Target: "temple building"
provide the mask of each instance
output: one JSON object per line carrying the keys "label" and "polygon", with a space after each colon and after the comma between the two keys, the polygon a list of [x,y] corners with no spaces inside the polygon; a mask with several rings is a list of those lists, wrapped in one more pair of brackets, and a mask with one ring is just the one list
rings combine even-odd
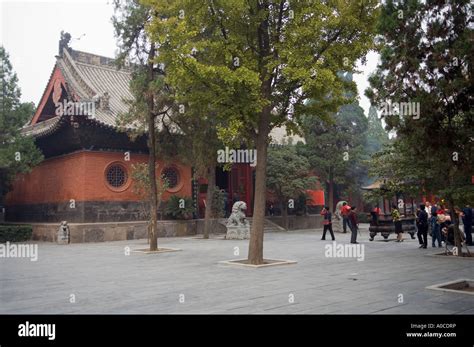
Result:
{"label": "temple building", "polygon": [[[129,87],[131,71],[116,68],[113,59],[71,49],[65,42],[60,42],[59,54],[36,111],[30,122],[22,130],[23,134],[34,138],[36,144],[46,158],[29,173],[18,177],[6,198],[6,220],[26,222],[59,222],[63,220],[78,223],[130,221],[144,220],[143,199],[134,192],[131,174],[133,164],[148,162],[147,135],[139,137],[133,141],[118,127],[117,117],[128,110],[126,100],[132,99]],[[183,197],[192,197],[198,209],[197,217],[203,217],[203,203],[207,182],[201,179],[193,180],[193,168],[176,161],[171,163],[158,160],[157,175],[163,175],[168,179],[169,187],[164,196],[165,201],[172,195]],[[216,184],[227,192],[229,208],[235,198],[246,202],[249,207],[247,213],[251,214],[253,205],[254,183],[254,169],[248,164],[234,164],[229,172],[216,167]]]}

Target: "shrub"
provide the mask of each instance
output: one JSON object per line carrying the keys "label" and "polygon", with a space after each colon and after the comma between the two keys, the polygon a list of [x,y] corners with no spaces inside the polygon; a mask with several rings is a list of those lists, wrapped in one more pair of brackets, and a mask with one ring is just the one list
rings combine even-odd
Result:
{"label": "shrub", "polygon": [[188,219],[192,218],[192,214],[195,210],[193,204],[193,200],[188,197],[182,197],[174,195],[169,198],[166,205],[165,212],[166,216],[172,219]]}
{"label": "shrub", "polygon": [[219,218],[224,217],[225,213],[225,193],[219,189],[220,188],[216,186],[214,189],[213,199],[212,204],[212,217],[215,218]]}
{"label": "shrub", "polygon": [[8,241],[13,242],[27,241],[27,240],[31,239],[32,233],[32,225],[10,225],[4,224],[6,225],[0,225],[0,243],[4,243]]}

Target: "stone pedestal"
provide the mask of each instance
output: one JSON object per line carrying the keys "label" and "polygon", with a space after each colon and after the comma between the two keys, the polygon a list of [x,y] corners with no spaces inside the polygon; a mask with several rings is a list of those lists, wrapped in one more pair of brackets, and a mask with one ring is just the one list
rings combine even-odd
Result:
{"label": "stone pedestal", "polygon": [[248,226],[227,226],[226,240],[227,239],[236,239],[241,240],[250,238],[250,227]]}

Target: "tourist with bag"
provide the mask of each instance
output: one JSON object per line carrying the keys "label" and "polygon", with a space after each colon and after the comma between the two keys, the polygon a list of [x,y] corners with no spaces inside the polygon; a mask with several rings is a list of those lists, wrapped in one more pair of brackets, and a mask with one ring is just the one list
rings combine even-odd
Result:
{"label": "tourist with bag", "polygon": [[397,238],[396,242],[402,242],[404,241],[403,236],[403,231],[400,213],[397,208],[398,207],[394,204],[393,203],[391,214],[392,218],[395,228],[395,233],[397,234]]}

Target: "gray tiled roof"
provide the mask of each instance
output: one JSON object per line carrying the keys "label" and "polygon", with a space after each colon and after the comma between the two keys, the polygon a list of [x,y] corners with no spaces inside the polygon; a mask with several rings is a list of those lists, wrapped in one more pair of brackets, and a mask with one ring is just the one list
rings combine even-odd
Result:
{"label": "gray tiled roof", "polygon": [[110,107],[110,112],[104,112],[98,118],[105,123],[111,125],[115,125],[115,116],[128,111],[128,107],[125,100],[131,100],[133,97],[129,89],[129,85],[131,77],[129,72],[119,71],[115,69],[107,67],[90,65],[76,62],[76,66],[90,84],[93,89],[100,95],[102,95],[106,92],[110,95],[110,99],[109,103]]}
{"label": "gray tiled roof", "polygon": [[[131,78],[131,74],[129,70],[118,70],[113,64],[113,59],[99,56],[83,52],[64,49],[62,56],[57,57],[56,65],[61,71],[67,83],[68,89],[76,95],[80,101],[90,101],[101,97],[107,92],[109,96],[108,108],[97,107],[95,114],[95,121],[104,125],[112,127],[117,127],[117,115],[127,112],[128,108],[126,100],[131,100],[133,97],[129,89],[129,85]],[[47,135],[58,129],[61,123],[61,117],[57,116],[50,119],[31,125],[26,126],[21,130],[25,135],[38,137]]]}
{"label": "gray tiled roof", "polygon": [[38,137],[47,135],[53,132],[58,129],[61,123],[61,116],[56,116],[52,118],[33,125],[28,125],[22,128],[21,132],[25,135],[30,136]]}
{"label": "gray tiled roof", "polygon": [[[109,96],[109,108],[96,107],[94,120],[102,125],[117,128],[117,117],[128,111],[127,100],[134,99],[129,87],[131,71],[126,69],[119,70],[114,66],[114,59],[79,51],[64,49],[62,56],[57,57],[56,65],[61,71],[67,83],[67,88],[82,101],[89,101],[101,97],[107,92]],[[49,135],[61,127],[65,119],[59,115],[45,121],[24,127],[21,132],[28,136],[40,137]],[[290,141],[294,143],[305,140],[297,135],[288,136],[285,127],[273,128],[271,133],[272,143],[281,144],[286,144]],[[168,116],[163,120],[170,126],[172,131],[180,132],[178,128]],[[157,122],[157,128],[161,129],[162,125]]]}

